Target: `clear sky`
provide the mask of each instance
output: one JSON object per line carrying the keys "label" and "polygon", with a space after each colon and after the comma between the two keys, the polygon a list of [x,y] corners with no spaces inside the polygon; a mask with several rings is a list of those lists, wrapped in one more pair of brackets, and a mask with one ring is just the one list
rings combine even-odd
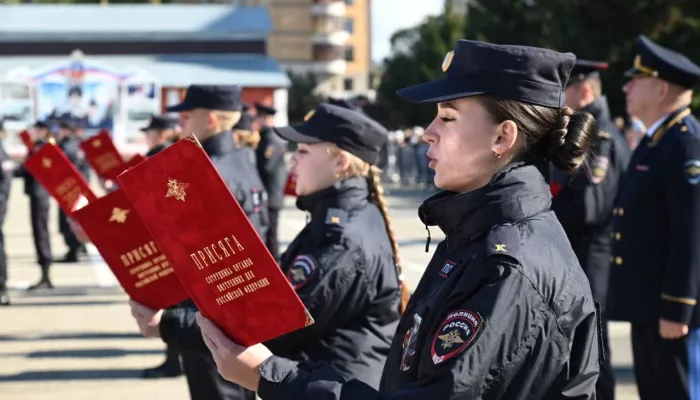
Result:
{"label": "clear sky", "polygon": [[426,16],[431,15],[439,14],[443,8],[444,0],[372,0],[372,58],[374,62],[379,62],[390,53],[390,38],[395,31],[415,25],[421,22]]}

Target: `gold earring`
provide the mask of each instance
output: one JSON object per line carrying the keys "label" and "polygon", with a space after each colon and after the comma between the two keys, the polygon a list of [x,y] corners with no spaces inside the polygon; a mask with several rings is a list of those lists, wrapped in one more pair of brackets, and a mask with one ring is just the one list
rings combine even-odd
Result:
{"label": "gold earring", "polygon": [[503,154],[500,154],[495,151],[494,150],[494,154],[497,159],[501,159],[502,155]]}

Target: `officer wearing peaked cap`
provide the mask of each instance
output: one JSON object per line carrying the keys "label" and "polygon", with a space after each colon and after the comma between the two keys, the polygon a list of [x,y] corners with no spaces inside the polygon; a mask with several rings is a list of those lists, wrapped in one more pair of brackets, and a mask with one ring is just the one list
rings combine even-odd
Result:
{"label": "officer wearing peaked cap", "polygon": [[[191,85],[181,103],[168,108],[167,112],[179,112],[185,133],[195,135],[252,224],[260,236],[264,237],[268,226],[267,217],[266,193],[254,166],[235,142],[232,128],[240,121],[242,108],[241,95],[241,88],[237,86],[219,86]],[[130,302],[135,315],[139,315],[140,326],[146,326],[149,319],[156,329],[149,331],[141,331],[145,335],[159,336],[167,343],[176,345],[181,351],[183,365],[189,388],[191,399],[196,400],[255,400],[255,393],[225,380],[217,372],[215,362],[202,344],[202,339],[194,320],[197,311],[194,303],[189,300],[182,304],[163,311],[149,309],[139,303]]]}
{"label": "officer wearing peaked cap", "polygon": [[[589,279],[594,298],[601,305],[605,305],[610,269],[609,258],[612,252],[612,224],[611,219],[613,204],[619,188],[621,179],[627,167],[631,152],[622,135],[611,120],[606,97],[602,93],[602,83],[600,79],[600,72],[608,68],[607,63],[584,60],[577,60],[565,91],[567,105],[573,109],[588,112],[595,118],[598,132],[592,147],[595,155],[588,168],[571,177],[554,170],[550,175],[551,183],[561,183],[562,190],[554,197],[552,208],[561,223],[584,270]],[[614,371],[608,356],[601,367],[601,374],[597,386],[597,399],[614,399],[615,391]],[[608,343],[606,326],[603,324],[604,342]]]}
{"label": "officer wearing peaked cap", "polygon": [[260,136],[258,131],[254,130],[253,121],[254,123],[254,117],[250,114],[246,112],[243,112],[239,121],[233,129],[234,134],[241,148],[241,151],[252,165],[256,165],[256,150],[258,147],[260,140]]}
{"label": "officer wearing peaked cap", "polygon": [[319,363],[298,363],[273,355],[262,345],[242,349],[226,338],[210,321],[198,314],[202,332],[219,361],[220,374],[258,392],[262,399],[393,399],[414,400],[437,399],[594,399],[599,366],[599,336],[596,311],[589,284],[554,213],[550,209],[550,192],[544,175],[549,161],[567,172],[575,172],[588,156],[588,143],[596,132],[593,116],[564,108],[564,90],[576,56],[544,49],[460,40],[443,65],[447,77],[398,92],[412,102],[437,103],[437,116],[425,131],[431,168],[435,169],[435,186],[445,190],[425,201],[418,211],[425,226],[439,226],[447,238],[439,244],[400,321],[385,364],[379,391],[358,380],[347,380],[329,366]]}
{"label": "officer wearing peaked cap", "polygon": [[287,148],[287,143],[273,132],[276,109],[270,106],[259,103],[255,103],[260,128],[259,132],[260,140],[256,150],[257,170],[264,184],[269,197],[269,217],[270,225],[264,240],[268,249],[277,260],[279,256],[278,228],[280,212],[284,205],[284,189],[287,177],[287,169],[285,159]]}
{"label": "officer wearing peaked cap", "polygon": [[681,54],[655,43],[643,36],[637,38],[638,52],[627,75],[630,79],[624,86],[628,114],[637,116],[649,129],[632,156],[628,170],[621,184],[620,194],[613,209],[614,239],[608,309],[606,314],[611,319],[631,322],[635,375],[642,400],[664,398],[681,399],[698,398],[700,394],[700,278],[700,138],[700,125],[689,109],[694,89],[700,81],[700,67]]}

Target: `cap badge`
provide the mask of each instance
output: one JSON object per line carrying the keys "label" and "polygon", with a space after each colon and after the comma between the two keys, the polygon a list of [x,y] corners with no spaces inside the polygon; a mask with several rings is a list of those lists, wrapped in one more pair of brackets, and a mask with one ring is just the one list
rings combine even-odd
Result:
{"label": "cap badge", "polygon": [[443,72],[447,72],[449,68],[450,67],[454,57],[454,51],[449,51],[446,55],[443,61],[442,66],[442,70]]}

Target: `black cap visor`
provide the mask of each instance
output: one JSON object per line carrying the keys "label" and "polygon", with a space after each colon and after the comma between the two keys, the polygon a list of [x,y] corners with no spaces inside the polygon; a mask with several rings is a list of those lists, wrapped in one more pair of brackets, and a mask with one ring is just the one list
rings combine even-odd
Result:
{"label": "black cap visor", "polygon": [[297,125],[282,127],[277,127],[273,128],[276,134],[277,134],[284,139],[290,142],[299,143],[303,143],[307,144],[318,143],[324,142],[325,141],[311,134],[307,124],[300,124],[302,125]]}
{"label": "black cap visor", "polygon": [[444,78],[444,79],[433,81],[399,90],[398,89],[397,94],[412,103],[433,103],[446,102],[463,98],[486,94],[486,92],[477,88],[478,82]]}
{"label": "black cap visor", "polygon": [[166,108],[166,112],[176,112],[189,111],[194,109],[198,107],[196,107],[186,103],[187,102],[182,102],[182,103],[172,106]]}

